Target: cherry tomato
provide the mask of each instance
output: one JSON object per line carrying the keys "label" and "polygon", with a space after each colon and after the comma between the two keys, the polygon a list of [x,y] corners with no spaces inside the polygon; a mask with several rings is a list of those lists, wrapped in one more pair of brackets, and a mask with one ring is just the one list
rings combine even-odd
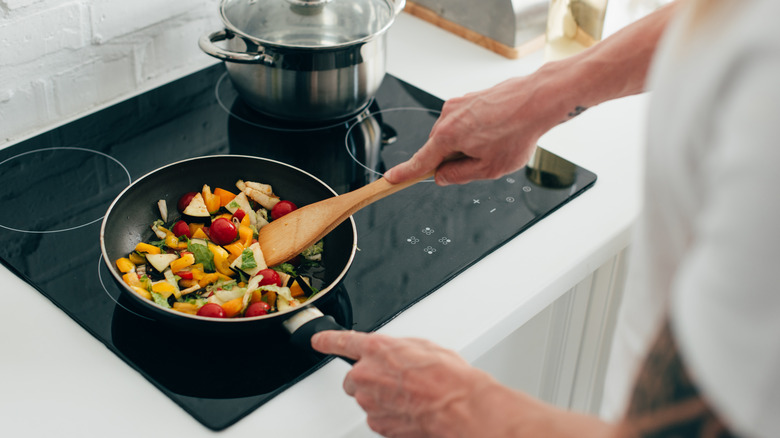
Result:
{"label": "cherry tomato", "polygon": [[278,273],[278,272],[272,269],[268,268],[259,271],[257,275],[262,275],[262,278],[259,283],[260,286],[267,285],[271,285],[273,284],[277,286],[282,286],[281,278]]}
{"label": "cherry tomato", "polygon": [[179,212],[183,212],[190,203],[194,197],[199,193],[197,192],[188,192],[183,195],[179,200],[177,204],[177,208]]}
{"label": "cherry tomato", "polygon": [[197,313],[198,317],[199,316],[218,318],[225,318],[225,312],[223,308],[219,305],[215,303],[207,303],[200,308]]}
{"label": "cherry tomato", "polygon": [[190,271],[179,271],[175,274],[178,276],[182,279],[187,280],[192,280],[194,276],[192,272]]}
{"label": "cherry tomato", "polygon": [[246,213],[241,209],[237,209],[233,215],[233,217],[237,219],[240,222],[245,217]]}
{"label": "cherry tomato", "polygon": [[262,301],[258,301],[249,305],[246,310],[244,316],[249,317],[259,316],[267,314],[270,308],[268,304]]}
{"label": "cherry tomato", "polygon": [[238,236],[238,229],[233,222],[223,217],[220,217],[213,221],[209,229],[208,235],[213,242],[219,245],[226,245],[234,241]]}
{"label": "cherry tomato", "polygon": [[272,219],[277,219],[297,209],[296,205],[290,201],[282,200],[277,203],[271,210],[271,215]]}
{"label": "cherry tomato", "polygon": [[190,229],[188,224],[181,220],[174,224],[171,230],[176,237],[183,237],[181,236],[191,237]]}

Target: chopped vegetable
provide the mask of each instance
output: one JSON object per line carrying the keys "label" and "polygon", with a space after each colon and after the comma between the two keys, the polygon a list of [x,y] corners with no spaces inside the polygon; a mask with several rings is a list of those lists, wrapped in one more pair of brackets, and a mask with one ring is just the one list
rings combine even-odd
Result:
{"label": "chopped vegetable", "polygon": [[125,273],[130,272],[135,270],[135,264],[128,258],[122,257],[116,261],[117,268],[122,272]]}
{"label": "chopped vegetable", "polygon": [[158,272],[162,272],[166,270],[172,262],[180,257],[176,254],[172,254],[166,253],[164,254],[148,254],[146,257],[147,260]]}
{"label": "chopped vegetable", "polygon": [[158,201],[158,206],[162,220],[163,222],[167,222],[168,213],[166,200],[162,199]]}
{"label": "chopped vegetable", "polygon": [[[159,305],[185,314],[219,318],[258,317],[298,306],[307,300],[307,287],[303,287],[296,281],[286,287],[291,276],[296,276],[295,267],[287,262],[271,269],[266,264],[262,250],[256,240],[258,228],[268,223],[269,212],[278,204],[277,213],[284,207],[295,206],[291,202],[282,200],[274,194],[270,185],[240,179],[236,184],[240,191],[236,194],[219,187],[213,189],[205,183],[200,190],[186,193],[178,199],[177,206],[180,217],[173,217],[164,199],[157,202],[161,218],[150,224],[153,240],[138,242],[133,251],[115,261],[125,283],[138,295]],[[323,252],[323,242],[319,242],[301,253],[307,265],[319,263]],[[308,286],[310,279],[302,279]]]}

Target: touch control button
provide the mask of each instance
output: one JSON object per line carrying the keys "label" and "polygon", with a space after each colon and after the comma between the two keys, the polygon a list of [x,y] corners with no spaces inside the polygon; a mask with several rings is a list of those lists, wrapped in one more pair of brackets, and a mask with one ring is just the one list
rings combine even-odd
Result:
{"label": "touch control button", "polygon": [[423,253],[429,255],[433,255],[440,251],[445,247],[453,243],[452,239],[446,236],[438,235],[435,229],[429,226],[426,226],[419,229],[419,234],[409,236],[405,239],[408,244],[413,245],[421,245]]}

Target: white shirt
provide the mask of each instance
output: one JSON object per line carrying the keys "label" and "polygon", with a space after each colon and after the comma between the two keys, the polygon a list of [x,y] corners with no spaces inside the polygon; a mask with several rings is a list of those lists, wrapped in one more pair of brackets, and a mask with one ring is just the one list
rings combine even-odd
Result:
{"label": "white shirt", "polygon": [[673,20],[662,40],[650,75],[651,100],[647,146],[644,207],[632,248],[633,257],[609,365],[602,412],[607,419],[618,419],[628,403],[635,373],[664,316],[668,315],[687,370],[716,413],[736,432],[748,436],[780,437],[780,192],[780,15],[780,0],[730,0],[696,24],[695,32],[691,32],[690,10],[685,9]]}

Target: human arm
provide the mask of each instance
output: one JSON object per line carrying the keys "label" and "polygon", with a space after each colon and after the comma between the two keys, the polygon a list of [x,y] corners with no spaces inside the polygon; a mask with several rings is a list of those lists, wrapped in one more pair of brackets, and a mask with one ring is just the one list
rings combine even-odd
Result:
{"label": "human arm", "polygon": [[[609,100],[639,93],[645,89],[645,79],[657,42],[676,8],[678,1],[660,9],[616,33],[588,50],[560,61],[546,63],[531,75],[509,79],[491,88],[448,100],[443,107],[441,116],[432,129],[427,143],[408,161],[400,164],[387,172],[384,177],[393,184],[421,176],[437,167],[436,182],[441,185],[465,183],[477,179],[494,179],[518,169],[527,163],[534,151],[539,138],[553,127],[574,117],[585,109]],[[445,159],[459,153],[466,157],[441,164]]]}
{"label": "human arm", "polygon": [[371,429],[387,437],[515,437],[582,438],[595,437],[628,438],[679,436],[731,436],[726,426],[704,398],[685,367],[670,328],[666,325],[653,344],[639,374],[627,413],[619,424],[611,424],[594,417],[560,409],[502,385],[486,373],[471,366],[454,352],[422,339],[403,339],[351,331],[327,331],[316,334],[312,339],[312,345],[317,351],[355,359],[356,363],[347,375],[343,384],[345,392],[354,398],[367,415],[367,423]]}
{"label": "human arm", "polygon": [[312,340],[313,347],[323,353],[340,355],[358,360],[344,380],[344,388],[366,412],[368,425],[378,433],[390,437],[434,436],[441,437],[573,437],[604,436],[611,426],[592,417],[564,411],[503,386],[489,375],[471,366],[454,352],[422,339],[401,339],[375,334],[369,334],[350,331],[329,331],[316,334]]}

